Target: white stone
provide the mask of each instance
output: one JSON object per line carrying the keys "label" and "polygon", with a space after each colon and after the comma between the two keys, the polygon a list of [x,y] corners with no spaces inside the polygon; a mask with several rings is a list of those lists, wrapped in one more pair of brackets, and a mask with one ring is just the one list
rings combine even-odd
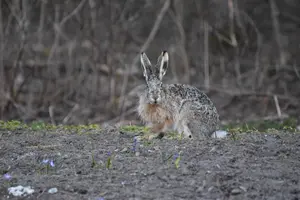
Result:
{"label": "white stone", "polygon": [[228,134],[228,132],[223,130],[219,130],[215,131],[215,133],[211,136],[214,138],[223,138],[227,136]]}
{"label": "white stone", "polygon": [[10,194],[12,194],[14,196],[26,196],[32,194],[34,192],[34,188],[33,190],[30,186],[24,187],[20,185],[19,186],[13,187],[8,188],[9,195]]}
{"label": "white stone", "polygon": [[50,188],[48,191],[48,193],[53,194],[58,192],[58,189],[56,188]]}

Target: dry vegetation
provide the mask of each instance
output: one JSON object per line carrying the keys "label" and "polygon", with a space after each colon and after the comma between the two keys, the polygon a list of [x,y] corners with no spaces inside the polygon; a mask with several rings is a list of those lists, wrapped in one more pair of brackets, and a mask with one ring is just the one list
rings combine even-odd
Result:
{"label": "dry vegetation", "polygon": [[133,120],[137,117],[134,113],[137,100],[136,95],[140,89],[140,85],[144,83],[138,57],[140,51],[146,51],[153,60],[164,48],[170,52],[171,63],[166,82],[190,83],[206,91],[216,104],[223,119],[245,119],[263,117],[293,115],[299,116],[300,80],[299,53],[300,16],[299,12],[300,4],[298,0],[265,1],[257,0],[214,0],[206,1],[192,0],[188,1],[172,0],[149,1],[133,0],[34,0],[30,1],[10,0],[2,0],[0,6],[0,119],[17,119],[28,121],[40,119],[54,123],[100,123],[107,122],[116,123],[125,119]]}

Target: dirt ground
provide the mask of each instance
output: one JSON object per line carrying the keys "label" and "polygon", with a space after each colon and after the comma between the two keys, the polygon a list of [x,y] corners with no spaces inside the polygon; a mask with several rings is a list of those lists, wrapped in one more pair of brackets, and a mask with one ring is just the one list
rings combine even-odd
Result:
{"label": "dirt ground", "polygon": [[[8,187],[20,185],[25,186],[30,186],[34,189],[34,193],[22,199],[69,199],[88,199],[92,200],[103,199],[200,199],[300,199],[300,134],[292,133],[277,133],[267,134],[249,133],[239,135],[235,140],[231,138],[202,141],[156,139],[150,142],[134,141],[134,134],[128,134],[112,129],[88,134],[82,134],[40,131],[34,132],[28,130],[8,131],[0,130],[0,172],[10,174],[12,178],[8,180],[1,177],[0,182],[0,199],[20,199],[8,194]],[[48,172],[44,168],[43,159],[53,159],[55,167],[49,167]],[[51,188],[57,188],[57,193],[51,194],[47,192]],[[175,157],[180,152],[180,159]]]}

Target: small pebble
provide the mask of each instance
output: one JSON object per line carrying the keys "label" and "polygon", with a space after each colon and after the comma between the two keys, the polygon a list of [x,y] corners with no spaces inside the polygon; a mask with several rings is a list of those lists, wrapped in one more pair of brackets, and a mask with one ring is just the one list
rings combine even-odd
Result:
{"label": "small pebble", "polygon": [[125,186],[126,182],[127,181],[123,181],[121,182],[122,186]]}
{"label": "small pebble", "polygon": [[126,147],[124,148],[119,152],[123,153],[128,151],[128,148]]}
{"label": "small pebble", "polygon": [[232,190],[231,193],[232,195],[236,195],[241,193],[242,192],[241,189],[237,188],[236,188]]}
{"label": "small pebble", "polygon": [[216,150],[216,147],[214,147],[209,151],[212,152]]}
{"label": "small pebble", "polygon": [[196,191],[197,192],[203,192],[204,188],[205,187],[201,186],[197,188]]}
{"label": "small pebble", "polygon": [[214,188],[214,186],[212,186],[208,188],[208,192],[211,192]]}
{"label": "small pebble", "polygon": [[50,188],[48,191],[48,193],[53,194],[58,192],[58,189],[56,188]]}
{"label": "small pebble", "polygon": [[214,138],[225,138],[228,134],[228,132],[224,130],[217,130],[213,135]]}
{"label": "small pebble", "polygon": [[247,192],[247,189],[245,187],[241,186],[239,188],[245,192]]}

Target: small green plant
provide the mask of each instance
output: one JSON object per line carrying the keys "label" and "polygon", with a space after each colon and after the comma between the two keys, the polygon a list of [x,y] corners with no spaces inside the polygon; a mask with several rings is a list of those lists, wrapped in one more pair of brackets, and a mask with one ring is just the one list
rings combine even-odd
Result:
{"label": "small green plant", "polygon": [[34,131],[49,130],[53,131],[54,130],[58,130],[66,132],[70,132],[72,133],[74,132],[80,134],[84,134],[93,133],[93,131],[97,130],[101,130],[101,128],[98,124],[78,125],[58,125],[48,124],[42,121],[34,121],[28,124],[26,124],[16,120],[13,120],[9,121],[0,121],[0,129],[5,130],[9,130],[11,131],[24,129]]}
{"label": "small green plant", "polygon": [[22,123],[22,122],[16,120],[12,120],[10,121],[0,121],[0,129],[8,130],[12,131],[16,130],[25,129],[29,127],[27,125]]}
{"label": "small green plant", "polygon": [[88,125],[59,125],[58,127],[63,130],[67,132],[82,134],[88,134],[92,133],[93,130],[101,130],[101,127],[99,125],[95,124],[90,124]]}
{"label": "small green plant", "polygon": [[10,187],[12,183],[12,177],[13,179],[12,175],[7,172],[4,174],[3,175],[2,179],[4,180],[3,183],[5,187]]}
{"label": "small green plant", "polygon": [[166,155],[163,151],[162,156],[163,163],[164,162],[168,162],[168,167],[170,163],[170,161],[173,161],[171,160],[173,156],[172,154],[168,156],[166,156]]}
{"label": "small green plant", "polygon": [[120,131],[124,132],[137,133],[149,133],[150,131],[148,127],[143,126],[129,125],[125,125],[127,126],[122,126],[120,129]]}
{"label": "small green plant", "polygon": [[183,136],[183,132],[179,133],[176,131],[167,131],[169,132],[165,133],[165,138],[168,139],[182,140],[184,137]]}
{"label": "small green plant", "polygon": [[177,153],[175,153],[173,158],[174,162],[174,164],[177,170],[180,166],[181,154],[181,152]]}
{"label": "small green plant", "polygon": [[132,148],[132,152],[136,153],[138,151],[139,143],[138,138],[139,137],[135,136],[133,141]]}
{"label": "small green plant", "polygon": [[168,168],[169,167],[171,167],[169,166],[173,164],[177,170],[180,166],[181,155],[181,151],[178,153],[168,155],[167,156],[165,152],[162,152],[162,159],[163,163],[167,163]]}
{"label": "small green plant", "polygon": [[46,128],[46,124],[42,121],[35,121],[31,123],[30,126],[31,130],[37,131],[40,130],[45,130]]}
{"label": "small green plant", "polygon": [[229,135],[229,138],[235,141],[239,139],[239,134],[237,134],[241,132],[228,131]]}
{"label": "small green plant", "polygon": [[106,163],[106,169],[111,169],[112,167],[112,156],[111,152],[108,152],[108,157]]}
{"label": "small green plant", "polygon": [[153,144],[153,142],[149,140],[143,140],[142,142],[143,146],[149,146]]}
{"label": "small green plant", "polygon": [[98,164],[95,159],[94,155],[92,152],[92,157],[91,168],[95,168],[99,165]]}
{"label": "small green plant", "polygon": [[276,130],[283,130],[287,131],[294,132],[296,131],[297,121],[296,119],[291,117],[283,120],[262,120],[250,121],[243,123],[231,123],[224,126],[223,129],[227,130],[228,132],[235,133],[262,132],[268,132]]}
{"label": "small green plant", "polygon": [[42,165],[41,169],[40,167],[40,171],[41,173],[45,172],[47,175],[53,168],[54,170],[55,164],[53,160],[45,159],[43,159],[41,163]]}
{"label": "small green plant", "polygon": [[103,163],[99,164],[96,160],[94,155],[92,152],[91,159],[91,168],[102,168],[102,167],[107,169],[111,169],[112,167],[113,162],[112,164],[113,157],[112,153],[109,151],[107,154],[107,158],[105,162],[106,163]]}

